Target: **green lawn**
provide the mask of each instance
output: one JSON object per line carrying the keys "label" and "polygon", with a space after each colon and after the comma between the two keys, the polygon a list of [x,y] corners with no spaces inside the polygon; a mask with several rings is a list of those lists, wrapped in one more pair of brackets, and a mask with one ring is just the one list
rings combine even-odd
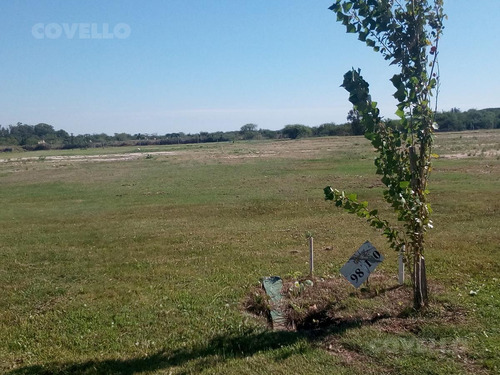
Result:
{"label": "green lawn", "polygon": [[[0,155],[0,271],[0,373],[11,374],[328,374],[436,374],[497,373],[500,369],[500,230],[500,187],[499,131],[438,134],[435,151],[443,156],[435,161],[430,186],[435,228],[427,238],[427,259],[433,309],[423,318],[418,330],[381,330],[378,325],[362,324],[323,327],[317,331],[273,332],[259,319],[245,312],[241,304],[262,276],[308,274],[307,232],[314,233],[317,276],[338,279],[340,267],[365,240],[370,240],[387,257],[376,272],[389,276],[397,274],[397,255],[391,252],[381,236],[362,221],[324,202],[322,189],[327,185],[359,193],[359,197],[383,208],[379,178],[374,174],[373,153],[363,137],[322,138],[293,141],[225,143],[177,146],[101,149]],[[50,158],[59,155],[93,155],[139,153],[138,158],[110,161]],[[445,306],[462,311],[462,320],[432,319],[432,314]],[[349,303],[356,309],[356,293]],[[355,292],[347,281],[344,289]],[[410,314],[408,320],[421,319]]]}

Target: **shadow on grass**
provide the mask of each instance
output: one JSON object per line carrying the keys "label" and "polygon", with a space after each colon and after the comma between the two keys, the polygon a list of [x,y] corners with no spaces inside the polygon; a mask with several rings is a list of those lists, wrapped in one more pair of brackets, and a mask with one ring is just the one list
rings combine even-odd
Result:
{"label": "shadow on grass", "polygon": [[364,323],[360,321],[349,321],[340,325],[321,330],[297,332],[279,331],[267,331],[261,332],[249,331],[237,334],[231,334],[216,336],[204,345],[181,349],[171,352],[161,351],[146,357],[127,359],[92,360],[80,363],[52,363],[44,365],[27,366],[10,371],[5,375],[95,375],[99,374],[120,375],[130,375],[159,370],[175,369],[180,371],[185,364],[189,368],[179,374],[195,373],[228,360],[249,357],[259,353],[276,351],[271,357],[276,361],[281,361],[293,355],[303,353],[308,348],[303,345],[295,345],[302,341],[313,343],[319,341],[327,335],[340,334],[351,328],[358,327]]}

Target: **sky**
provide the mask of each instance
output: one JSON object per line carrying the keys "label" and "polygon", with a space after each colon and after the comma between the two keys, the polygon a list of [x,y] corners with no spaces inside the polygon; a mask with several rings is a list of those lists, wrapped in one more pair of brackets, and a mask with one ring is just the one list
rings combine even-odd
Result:
{"label": "sky", "polygon": [[[362,75],[370,84],[371,94],[386,118],[395,118],[394,88],[389,80],[397,70],[352,34],[347,34],[329,7],[334,0],[84,0],[1,0],[0,5],[0,126],[46,123],[74,134],[115,133],[144,134],[191,133],[239,130],[245,124],[252,123],[263,129],[279,130],[288,124],[315,126],[329,122],[344,123],[351,107],[346,90],[340,87],[344,73],[352,67],[361,68]],[[500,0],[445,0],[445,12],[448,16],[440,46],[441,89],[439,95],[439,110],[500,107]]]}

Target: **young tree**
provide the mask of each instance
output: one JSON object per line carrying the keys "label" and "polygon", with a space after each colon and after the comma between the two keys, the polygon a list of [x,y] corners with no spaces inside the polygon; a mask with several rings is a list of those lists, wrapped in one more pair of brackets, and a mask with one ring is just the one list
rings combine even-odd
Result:
{"label": "young tree", "polygon": [[406,249],[407,260],[412,263],[413,303],[417,310],[428,304],[424,248],[424,234],[432,226],[430,206],[427,202],[428,191],[427,186],[431,165],[431,150],[433,137],[434,113],[431,103],[438,86],[438,44],[443,28],[443,0],[338,0],[329,8],[337,14],[337,20],[345,25],[348,33],[357,33],[359,39],[378,52],[393,65],[397,65],[401,71],[390,79],[396,89],[394,96],[398,101],[396,114],[400,120],[396,127],[383,121],[376,103],[370,97],[368,84],[357,70],[353,69],[344,75],[343,87],[349,92],[349,99],[359,113],[365,129],[365,134],[379,154],[374,162],[385,186],[383,196],[394,210],[403,228],[398,228],[380,217],[377,210],[369,210],[367,202],[360,202],[355,194],[348,194],[329,187],[325,188],[326,199],[335,201],[337,206],[366,219],[372,226],[382,229],[392,248],[399,251]]}

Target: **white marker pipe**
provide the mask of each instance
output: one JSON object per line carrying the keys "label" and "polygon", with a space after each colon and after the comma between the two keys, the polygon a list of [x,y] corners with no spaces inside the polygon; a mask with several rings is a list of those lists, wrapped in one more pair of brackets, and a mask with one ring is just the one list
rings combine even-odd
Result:
{"label": "white marker pipe", "polygon": [[403,285],[404,284],[405,272],[404,259],[405,245],[403,245],[398,257],[398,270],[399,268],[398,277],[399,285]]}

